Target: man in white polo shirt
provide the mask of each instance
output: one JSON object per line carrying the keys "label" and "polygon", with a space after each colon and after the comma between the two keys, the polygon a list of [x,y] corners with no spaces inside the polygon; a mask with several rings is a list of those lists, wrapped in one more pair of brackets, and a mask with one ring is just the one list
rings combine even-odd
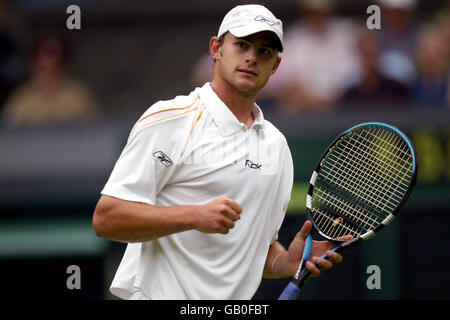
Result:
{"label": "man in white polo shirt", "polygon": [[[293,180],[293,163],[285,137],[269,122],[264,119],[262,111],[255,103],[258,94],[278,67],[283,44],[282,23],[265,7],[258,5],[236,6],[224,17],[217,36],[210,39],[210,52],[215,61],[213,81],[185,96],[178,96],[171,100],[157,102],[148,109],[136,123],[104,189],[93,216],[93,226],[98,236],[129,243],[110,289],[113,294],[124,299],[252,299],[263,277],[290,277],[295,273],[301,258],[305,239],[312,226],[307,221],[286,251],[277,240],[278,231],[282,223],[290,197]],[[314,242],[308,267],[315,276],[343,258],[330,250],[332,243]],[[319,257],[325,253],[329,255],[328,261]]]}

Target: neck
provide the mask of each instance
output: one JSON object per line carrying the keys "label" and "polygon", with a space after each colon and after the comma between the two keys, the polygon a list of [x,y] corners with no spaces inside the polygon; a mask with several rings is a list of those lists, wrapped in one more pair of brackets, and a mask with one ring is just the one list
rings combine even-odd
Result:
{"label": "neck", "polygon": [[250,128],[253,123],[254,119],[252,112],[253,107],[256,100],[257,95],[249,94],[240,91],[229,85],[214,79],[211,84],[212,89],[225,104],[235,116],[238,120],[246,125]]}

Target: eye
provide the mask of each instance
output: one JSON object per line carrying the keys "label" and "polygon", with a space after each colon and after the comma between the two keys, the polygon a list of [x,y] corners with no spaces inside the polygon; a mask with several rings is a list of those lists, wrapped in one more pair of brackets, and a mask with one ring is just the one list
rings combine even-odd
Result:
{"label": "eye", "polygon": [[244,49],[248,47],[247,43],[246,43],[242,41],[238,41],[236,44],[238,45],[236,46],[240,46],[239,47]]}
{"label": "eye", "polygon": [[264,56],[267,57],[271,57],[275,55],[275,50],[274,50],[271,48],[266,47],[262,47],[259,49],[259,53]]}

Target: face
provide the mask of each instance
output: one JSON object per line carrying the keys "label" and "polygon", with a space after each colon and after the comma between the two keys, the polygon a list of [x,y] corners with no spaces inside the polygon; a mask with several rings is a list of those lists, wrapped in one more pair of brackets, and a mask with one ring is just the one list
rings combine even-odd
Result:
{"label": "face", "polygon": [[238,38],[227,32],[221,44],[216,36],[212,38],[210,44],[210,50],[211,54],[216,60],[214,76],[214,81],[218,81],[234,88],[241,92],[251,95],[256,95],[265,85],[271,75],[275,73],[281,59],[276,48],[276,36],[270,32],[261,32],[242,38]]}

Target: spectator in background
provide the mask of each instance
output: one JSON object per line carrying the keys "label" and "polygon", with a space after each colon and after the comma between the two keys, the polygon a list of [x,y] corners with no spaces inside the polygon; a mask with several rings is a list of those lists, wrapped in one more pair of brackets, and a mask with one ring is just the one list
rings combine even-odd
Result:
{"label": "spectator in background", "polygon": [[352,81],[353,76],[358,73],[359,67],[355,43],[355,28],[352,23],[334,14],[335,1],[329,0],[299,0],[300,15],[298,20],[286,30],[285,35],[286,46],[282,56],[283,62],[267,87],[263,90],[262,95],[265,99],[276,99],[282,111],[293,112],[326,112],[330,111],[343,92]]}
{"label": "spectator in background", "polygon": [[196,87],[201,87],[206,82],[211,82],[213,77],[214,64],[214,60],[210,56],[209,52],[205,52],[207,53],[202,54],[195,63],[192,72],[191,79],[191,83]]}
{"label": "spectator in background", "polygon": [[416,45],[417,35],[419,27],[419,22],[414,18],[416,6],[416,0],[378,0],[381,10],[381,19],[380,42],[381,46],[380,59],[380,72],[386,76],[410,86],[416,76],[416,70],[414,62],[413,52]]}
{"label": "spectator in background", "polygon": [[85,121],[94,119],[97,114],[97,104],[92,94],[86,86],[70,77],[66,72],[66,48],[61,40],[50,38],[38,41],[33,52],[31,62],[31,78],[14,92],[11,95],[5,106],[3,117],[4,122],[6,126],[30,125],[40,125],[73,122]]}
{"label": "spectator in background", "polygon": [[358,45],[359,59],[361,62],[361,73],[360,78],[356,85],[348,89],[343,96],[341,103],[346,110],[351,109],[383,109],[394,108],[396,109],[408,106],[410,102],[410,96],[408,87],[394,79],[389,78],[379,72],[380,45],[377,31],[370,30],[362,26],[358,35]]}
{"label": "spectator in background", "polygon": [[412,91],[415,105],[422,108],[435,108],[450,107],[450,87],[449,83],[450,79],[449,62],[450,55],[449,50],[449,44],[446,40],[447,35],[442,30],[439,25],[427,25],[422,28],[420,32],[416,49],[415,54],[418,72],[418,75],[412,87]]}
{"label": "spectator in background", "polygon": [[0,0],[0,111],[3,107],[5,102],[10,94],[19,83],[23,80],[25,68],[24,66],[24,62],[20,53],[18,47],[11,34],[5,19],[6,15],[3,2]]}
{"label": "spectator in background", "polygon": [[438,27],[445,38],[443,42],[447,44],[447,47],[450,46],[450,0],[447,0],[446,5],[441,8],[438,8],[432,20],[432,23],[436,25],[437,29]]}

